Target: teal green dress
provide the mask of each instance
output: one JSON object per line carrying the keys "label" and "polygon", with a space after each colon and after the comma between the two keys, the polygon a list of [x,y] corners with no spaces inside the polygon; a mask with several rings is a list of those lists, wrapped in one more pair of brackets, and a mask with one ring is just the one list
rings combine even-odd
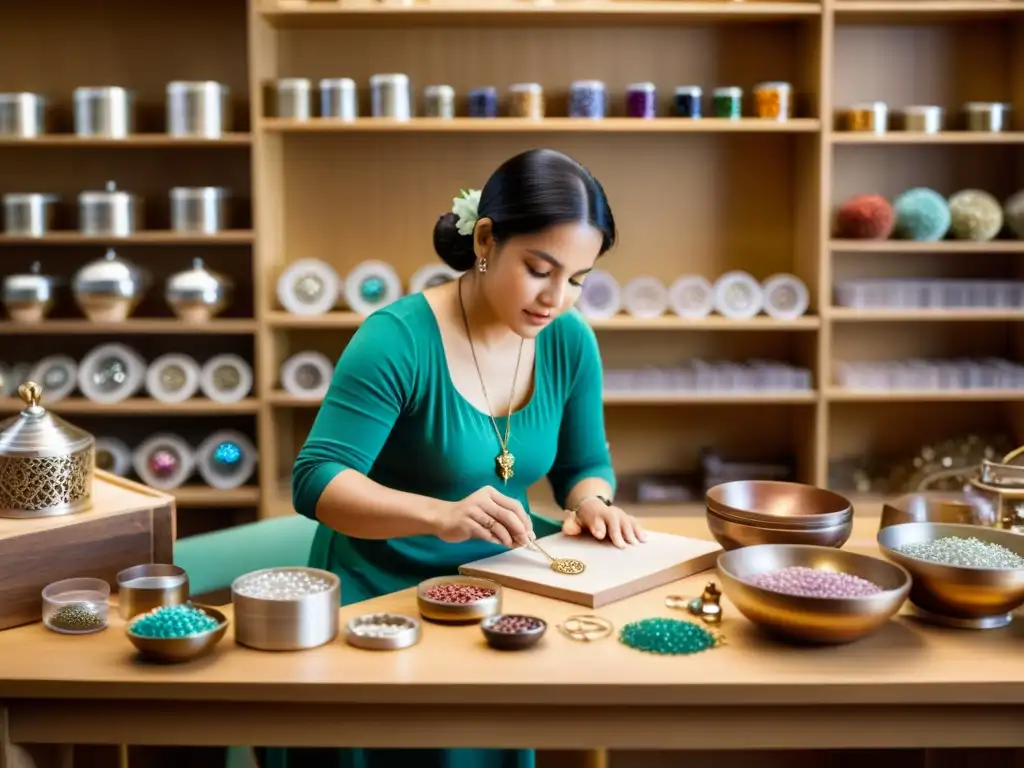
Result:
{"label": "teal green dress", "polygon": [[[437,319],[423,294],[411,294],[368,316],[339,358],[331,384],[293,469],[293,503],[298,513],[314,518],[317,501],[328,483],[341,471],[349,467],[392,489],[456,502],[488,484],[519,500],[531,515],[537,537],[560,531],[560,523],[530,512],[526,490],[546,476],[558,503],[564,507],[567,493],[582,479],[596,477],[615,485],[605,433],[600,352],[592,329],[576,310],[568,311],[542,330],[537,339],[534,393],[527,404],[513,414],[508,448],[515,457],[515,476],[504,486],[496,475],[494,458],[500,449],[491,419],[461,396],[451,381]],[[365,540],[343,535],[321,523],[315,535],[309,565],[334,572],[341,578],[343,606],[415,586],[426,578],[457,573],[459,565],[502,552],[502,545],[476,540],[449,544],[429,535],[386,540]],[[461,749],[345,749],[269,749],[262,757],[265,768],[296,768],[311,765],[339,768],[533,768],[533,750]]]}

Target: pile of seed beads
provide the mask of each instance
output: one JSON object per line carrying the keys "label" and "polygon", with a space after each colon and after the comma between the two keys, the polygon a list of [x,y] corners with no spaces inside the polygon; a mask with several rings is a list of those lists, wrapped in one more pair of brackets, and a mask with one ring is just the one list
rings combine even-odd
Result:
{"label": "pile of seed beads", "polygon": [[792,566],[775,571],[759,574],[749,580],[754,586],[771,591],[796,596],[830,598],[846,598],[867,596],[880,593],[882,589],[877,585],[867,580],[852,574],[801,566]]}
{"label": "pile of seed beads", "polygon": [[947,565],[997,569],[1014,569],[1024,567],[1024,558],[1001,545],[982,541],[975,537],[948,536],[928,542],[904,545],[893,550],[898,553],[917,558]]}
{"label": "pile of seed beads", "polygon": [[154,638],[179,638],[192,636],[215,629],[219,624],[217,620],[190,604],[162,606],[139,617],[131,625],[131,631],[138,636]]}
{"label": "pile of seed beads", "polygon": [[697,653],[713,647],[718,643],[714,634],[690,621],[658,617],[641,620],[624,625],[619,634],[619,641],[630,648],[657,654],[676,655]]}
{"label": "pile of seed beads", "polygon": [[530,616],[506,614],[501,616],[487,627],[491,631],[507,634],[514,634],[535,632],[543,627],[543,622],[536,618]]}
{"label": "pile of seed beads", "polygon": [[286,570],[267,571],[255,574],[243,579],[235,588],[235,592],[244,597],[269,600],[291,600],[326,591],[332,586],[327,580],[302,570]]}
{"label": "pile of seed beads", "polygon": [[98,606],[89,602],[77,602],[63,605],[48,617],[48,623],[52,628],[69,632],[79,632],[83,633],[97,630],[103,628],[106,624],[105,619],[101,616]]}
{"label": "pile of seed beads", "polygon": [[353,633],[360,636],[380,638],[393,637],[407,633],[415,629],[416,624],[414,620],[406,616],[389,614],[366,615],[353,623],[352,628]]}
{"label": "pile of seed beads", "polygon": [[424,596],[428,599],[439,602],[447,603],[468,604],[491,597],[496,593],[494,589],[467,584],[453,583],[439,584],[428,589],[424,592]]}

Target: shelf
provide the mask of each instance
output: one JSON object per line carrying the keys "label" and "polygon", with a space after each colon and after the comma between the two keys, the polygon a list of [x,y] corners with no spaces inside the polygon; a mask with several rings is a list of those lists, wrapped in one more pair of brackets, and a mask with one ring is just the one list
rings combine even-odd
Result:
{"label": "shelf", "polygon": [[174,496],[177,508],[228,508],[251,507],[258,505],[260,500],[260,488],[253,486],[244,486],[239,488],[223,490],[201,485],[191,485],[177,488],[169,492]]}
{"label": "shelf", "polygon": [[993,253],[1024,253],[1024,240],[997,240],[984,242],[966,241],[952,241],[948,240],[928,242],[893,240],[849,240],[835,239],[830,242],[830,248],[833,253],[841,252],[854,253],[900,253],[915,254],[960,253],[980,254]]}
{"label": "shelf", "polygon": [[[620,406],[684,405],[688,404],[705,405],[774,404],[810,404],[818,401],[818,393],[813,391],[784,392],[704,393],[673,392],[660,394],[648,393],[605,393],[604,399],[605,405]],[[322,402],[318,399],[292,396],[282,391],[277,391],[270,394],[267,400],[275,406],[283,408],[319,408]]]}
{"label": "shelf", "polygon": [[182,335],[200,334],[205,335],[221,334],[244,335],[255,333],[259,325],[255,319],[218,319],[205,323],[186,323],[177,319],[149,318],[130,318],[123,322],[94,322],[84,319],[61,319],[47,320],[41,323],[24,323],[9,321],[0,321],[0,335],[5,334],[96,334],[143,335],[147,334]]}
{"label": "shelf", "polygon": [[839,322],[973,322],[1024,321],[1024,309],[894,309],[890,310],[858,309],[842,307],[831,307],[828,313],[829,319]]}
{"label": "shelf", "polygon": [[883,391],[833,388],[826,391],[826,399],[835,402],[857,403],[886,402],[1011,402],[1024,400],[1024,390],[1004,389],[938,390],[932,389],[910,390],[887,390]]}
{"label": "shelf", "polygon": [[137,133],[124,138],[82,137],[72,134],[50,134],[29,138],[0,136],[0,147],[76,147],[80,148],[113,147],[137,148],[210,147],[226,146],[237,147],[248,147],[253,142],[249,133],[228,133],[219,138],[214,139],[195,137],[175,137],[159,133]]}
{"label": "shelf", "polygon": [[833,6],[837,22],[841,23],[848,21],[860,23],[875,22],[914,24],[929,22],[965,21],[975,18],[985,19],[1018,18],[1024,17],[1024,4],[1016,0],[835,0]]}
{"label": "shelf", "polygon": [[879,134],[837,131],[831,134],[832,144],[843,145],[851,144],[862,145],[951,144],[993,144],[1024,145],[1024,132],[1020,131],[989,133],[977,131],[944,131],[936,133],[913,133],[898,131]]}
{"label": "shelf", "polygon": [[[146,397],[132,398],[116,403],[107,404],[97,402],[81,397],[71,397],[52,403],[47,402],[44,397],[43,403],[46,408],[60,414],[93,415],[213,415],[250,414],[258,412],[258,399],[248,398],[238,402],[224,403],[202,398],[194,398],[181,403],[167,403]],[[25,406],[20,399],[11,397],[0,398],[0,413],[9,413],[21,411]]]}
{"label": "shelf", "polygon": [[490,119],[462,117],[448,119],[419,117],[404,121],[386,118],[365,117],[350,121],[322,119],[299,120],[280,118],[264,118],[261,125],[266,131],[289,134],[386,132],[409,133],[520,133],[552,132],[561,133],[810,133],[820,131],[820,120],[808,118],[797,118],[787,121],[777,121],[754,118],[731,119],[713,118],[690,119],[666,117],[653,119],[613,117],[596,120],[581,118],[551,117],[540,120],[504,117]]}
{"label": "shelf", "polygon": [[156,230],[139,232],[128,236],[94,236],[84,235],[77,232],[52,232],[39,237],[0,235],[0,245],[105,245],[114,246],[122,244],[155,245],[227,245],[252,243],[255,235],[249,230],[231,230],[214,234],[183,233]]}

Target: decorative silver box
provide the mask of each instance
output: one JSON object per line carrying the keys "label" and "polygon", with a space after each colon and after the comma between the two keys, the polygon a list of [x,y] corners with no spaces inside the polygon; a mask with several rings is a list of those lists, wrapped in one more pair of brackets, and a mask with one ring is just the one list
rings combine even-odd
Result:
{"label": "decorative silver box", "polygon": [[104,190],[84,191],[78,196],[79,208],[79,229],[81,234],[92,236],[130,236],[141,228],[143,212],[141,200],[134,194],[117,189],[115,182],[108,181]]}
{"label": "decorative silver box", "polygon": [[73,94],[75,132],[78,137],[107,138],[126,138],[135,131],[135,113],[134,94],[125,88],[116,86],[77,87]]}
{"label": "decorative silver box", "polygon": [[213,81],[175,81],[168,83],[166,90],[167,130],[169,135],[176,137],[195,137],[215,139],[223,137],[224,132],[231,130],[232,120],[230,97],[230,90],[227,85]]}
{"label": "decorative silver box", "polygon": [[41,237],[49,233],[53,227],[58,199],[55,195],[43,193],[8,193],[3,196],[5,233],[10,236],[31,237]]}
{"label": "decorative silver box", "polygon": [[138,305],[145,293],[148,282],[144,273],[133,264],[119,257],[113,249],[108,249],[102,259],[90,263],[81,268],[74,277],[72,290],[76,303],[89,320],[96,322],[120,322],[126,320]]}
{"label": "decorative silver box", "polygon": [[25,92],[0,93],[0,135],[22,138],[35,138],[47,133],[47,113],[48,103],[46,97],[39,93]]}
{"label": "decorative silver box", "polygon": [[171,229],[176,232],[214,234],[228,229],[230,225],[230,191],[221,187],[208,186],[206,187],[175,187],[170,190],[170,207]]}
{"label": "decorative silver box", "polygon": [[55,282],[53,278],[40,273],[40,262],[33,262],[29,273],[8,275],[3,281],[3,302],[6,310],[11,319],[17,322],[36,323],[43,321],[53,306]]}
{"label": "decorative silver box", "polygon": [[177,317],[185,322],[205,322],[220,314],[230,301],[234,283],[229,278],[206,269],[201,258],[195,258],[191,269],[170,276],[166,284],[165,299]]}
{"label": "decorative silver box", "polygon": [[95,461],[95,439],[91,434],[50,413],[40,405],[43,389],[34,382],[26,382],[19,387],[18,392],[26,407],[21,413],[0,423],[0,518],[39,518],[79,513],[92,508]]}

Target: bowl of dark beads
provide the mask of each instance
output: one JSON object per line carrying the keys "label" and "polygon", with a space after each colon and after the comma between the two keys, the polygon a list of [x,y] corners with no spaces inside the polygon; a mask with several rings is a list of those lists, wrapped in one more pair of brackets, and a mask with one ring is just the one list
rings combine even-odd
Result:
{"label": "bowl of dark beads", "polygon": [[459,575],[430,578],[420,583],[417,589],[417,607],[422,617],[427,620],[440,623],[473,623],[500,612],[501,608],[502,592],[501,586],[496,582],[482,578]]}
{"label": "bowl of dark beads", "polygon": [[108,623],[110,585],[102,579],[84,577],[67,579],[49,584],[42,592],[42,618],[44,626],[56,632],[64,634],[90,634],[105,629]]}
{"label": "bowl of dark beads", "polygon": [[520,650],[528,648],[536,644],[546,632],[547,624],[544,620],[533,616],[517,614],[495,614],[484,619],[481,623],[481,629],[488,644],[492,647],[499,650]]}
{"label": "bowl of dark beads", "polygon": [[162,606],[135,617],[126,627],[126,633],[130,641],[144,658],[154,661],[171,663],[188,661],[199,658],[210,652],[223,637],[229,624],[226,616],[214,608],[187,603],[171,606]]}

